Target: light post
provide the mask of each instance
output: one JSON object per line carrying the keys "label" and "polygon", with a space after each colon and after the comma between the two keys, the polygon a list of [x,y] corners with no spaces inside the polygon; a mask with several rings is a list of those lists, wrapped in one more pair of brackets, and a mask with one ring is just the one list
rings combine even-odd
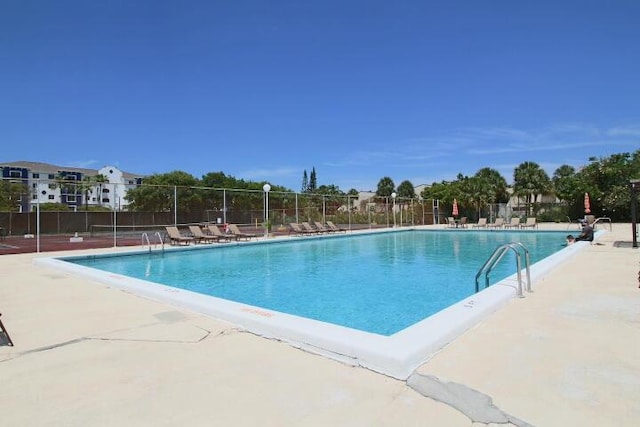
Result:
{"label": "light post", "polygon": [[393,202],[392,211],[393,217],[393,221],[394,229],[396,226],[396,217],[395,213],[396,199],[397,195],[394,191],[391,195]]}
{"label": "light post", "polygon": [[39,179],[37,179],[36,182],[36,250],[38,254],[40,251],[40,204],[39,183]]}
{"label": "light post", "polygon": [[271,190],[271,186],[267,183],[263,185],[263,189],[265,196],[265,208],[264,215],[265,225],[264,223],[265,229],[265,238],[269,237],[268,236],[269,228],[269,191]]}

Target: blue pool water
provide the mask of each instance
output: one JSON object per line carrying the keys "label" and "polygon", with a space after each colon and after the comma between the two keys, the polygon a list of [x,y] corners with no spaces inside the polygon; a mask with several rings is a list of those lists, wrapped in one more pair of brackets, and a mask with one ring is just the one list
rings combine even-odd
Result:
{"label": "blue pool water", "polygon": [[[475,293],[475,275],[494,249],[503,244],[515,241],[521,242],[530,250],[531,264],[561,250],[565,232],[460,232],[448,231],[412,231],[343,236],[332,238],[310,239],[273,243],[230,246],[216,245],[206,249],[102,257],[98,256],[66,258],[66,261],[106,271],[188,290],[242,303],[383,335],[391,335]],[[492,271],[491,282],[495,283],[515,273],[515,263],[511,253]]]}

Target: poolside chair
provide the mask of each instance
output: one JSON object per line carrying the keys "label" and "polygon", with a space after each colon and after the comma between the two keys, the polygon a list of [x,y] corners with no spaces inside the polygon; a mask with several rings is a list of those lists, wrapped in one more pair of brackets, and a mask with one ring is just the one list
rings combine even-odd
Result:
{"label": "poolside chair", "polygon": [[518,217],[512,217],[510,222],[505,224],[504,223],[504,228],[519,228],[520,226],[520,218]]}
{"label": "poolside chair", "polygon": [[293,222],[291,224],[290,222],[290,227],[289,234],[294,234],[297,236],[309,235],[310,233],[303,229],[300,224]]}
{"label": "poolside chair", "polygon": [[467,228],[467,217],[461,217],[459,224],[459,227],[462,228]]}
{"label": "poolside chair", "polygon": [[[14,346],[14,345],[10,337],[8,332],[4,326],[1,320],[0,321],[0,343],[1,345],[3,340],[4,341],[10,346]],[[0,315],[1,317],[1,312]]]}
{"label": "poolside chair", "polygon": [[314,221],[315,228],[320,232],[324,232],[329,233],[334,232],[334,230],[328,227],[326,227],[321,223],[318,221]]}
{"label": "poolside chair", "polygon": [[456,222],[454,217],[448,217],[448,227],[451,228],[456,228],[457,226]]}
{"label": "poolside chair", "polygon": [[478,222],[477,223],[472,225],[473,228],[486,228],[487,226],[487,218],[479,218]]}
{"label": "poolside chair", "polygon": [[237,237],[237,239],[249,240],[252,238],[256,238],[259,236],[256,234],[246,233],[242,232],[236,224],[229,224],[229,229],[231,232],[231,234]]}
{"label": "poolside chair", "polygon": [[180,233],[179,229],[175,226],[165,226],[171,245],[176,244],[180,245],[182,244],[189,245],[190,243],[195,241],[195,238],[190,236],[184,236]]}
{"label": "poolside chair", "polygon": [[347,230],[336,225],[331,221],[327,221],[327,226],[335,232],[345,232],[345,234]]}
{"label": "poolside chair", "polygon": [[536,228],[539,226],[538,225],[536,221],[536,217],[528,217],[525,223],[520,225],[520,228]]}
{"label": "poolside chair", "polygon": [[217,241],[217,238],[211,235],[205,235],[200,227],[201,226],[194,225],[190,225],[189,228],[190,231],[193,236],[196,243],[211,243]]}
{"label": "poolside chair", "polygon": [[215,237],[217,242],[229,242],[232,240],[238,240],[236,235],[222,233],[222,231],[214,224],[209,224],[208,227],[211,236]]}
{"label": "poolside chair", "polygon": [[504,225],[504,218],[496,218],[494,222],[489,224],[488,225],[489,228],[496,228],[494,229],[502,228]]}
{"label": "poolside chair", "polygon": [[310,234],[319,234],[322,232],[309,224],[309,222],[301,222],[301,225],[304,231],[309,233]]}

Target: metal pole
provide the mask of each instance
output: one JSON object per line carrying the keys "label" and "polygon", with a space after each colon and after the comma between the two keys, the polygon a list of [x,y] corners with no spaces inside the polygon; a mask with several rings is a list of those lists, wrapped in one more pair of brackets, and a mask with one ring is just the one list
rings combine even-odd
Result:
{"label": "metal pole", "polygon": [[388,197],[385,197],[386,216],[387,228],[389,227],[389,218],[388,201]]}
{"label": "metal pole", "polygon": [[174,225],[177,226],[177,186],[174,185]]}
{"label": "metal pole", "polygon": [[298,198],[298,193],[295,193],[295,209],[296,223],[299,223],[299,215]]}
{"label": "metal pole", "polygon": [[[113,211],[114,215],[113,234],[113,244],[114,248],[117,247],[117,218],[116,201],[117,197],[114,197],[114,204],[113,202],[114,209]],[[118,193],[114,192],[114,196]]]}
{"label": "metal pole", "polygon": [[226,203],[226,189],[223,189],[223,223],[226,224],[227,222],[226,214],[227,210]]}
{"label": "metal pole", "polygon": [[323,210],[323,224],[326,224],[326,216],[325,199],[325,195],[322,196]]}
{"label": "metal pole", "polygon": [[348,216],[348,220],[349,230],[351,230],[351,213],[350,200],[350,196],[347,196],[347,202]]}
{"label": "metal pole", "polygon": [[269,230],[269,192],[271,188],[271,186],[267,183],[268,184],[264,184],[263,188],[264,194],[264,230],[265,238],[269,237],[268,236]]}
{"label": "metal pole", "polygon": [[39,191],[39,179],[37,179],[36,182],[36,197],[37,195],[36,204],[36,208],[37,212],[36,213],[36,250],[38,254],[40,251],[40,204],[39,200],[40,196]]}
{"label": "metal pole", "polygon": [[638,248],[637,233],[637,202],[636,187],[640,187],[640,180],[633,180],[630,182],[631,200],[631,209],[632,231],[632,248]]}

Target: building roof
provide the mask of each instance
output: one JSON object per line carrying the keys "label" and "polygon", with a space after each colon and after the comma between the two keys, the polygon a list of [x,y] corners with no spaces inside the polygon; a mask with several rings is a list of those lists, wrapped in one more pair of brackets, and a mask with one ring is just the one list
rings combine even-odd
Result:
{"label": "building roof", "polygon": [[[60,166],[41,162],[19,161],[7,162],[0,163],[0,167],[11,167],[28,169],[34,172],[56,174],[61,171],[72,172],[78,172],[87,175],[97,175],[100,171],[97,169],[82,168],[67,166]],[[143,177],[143,175],[126,172],[123,171],[123,177],[126,179],[132,179],[140,177]]]}

